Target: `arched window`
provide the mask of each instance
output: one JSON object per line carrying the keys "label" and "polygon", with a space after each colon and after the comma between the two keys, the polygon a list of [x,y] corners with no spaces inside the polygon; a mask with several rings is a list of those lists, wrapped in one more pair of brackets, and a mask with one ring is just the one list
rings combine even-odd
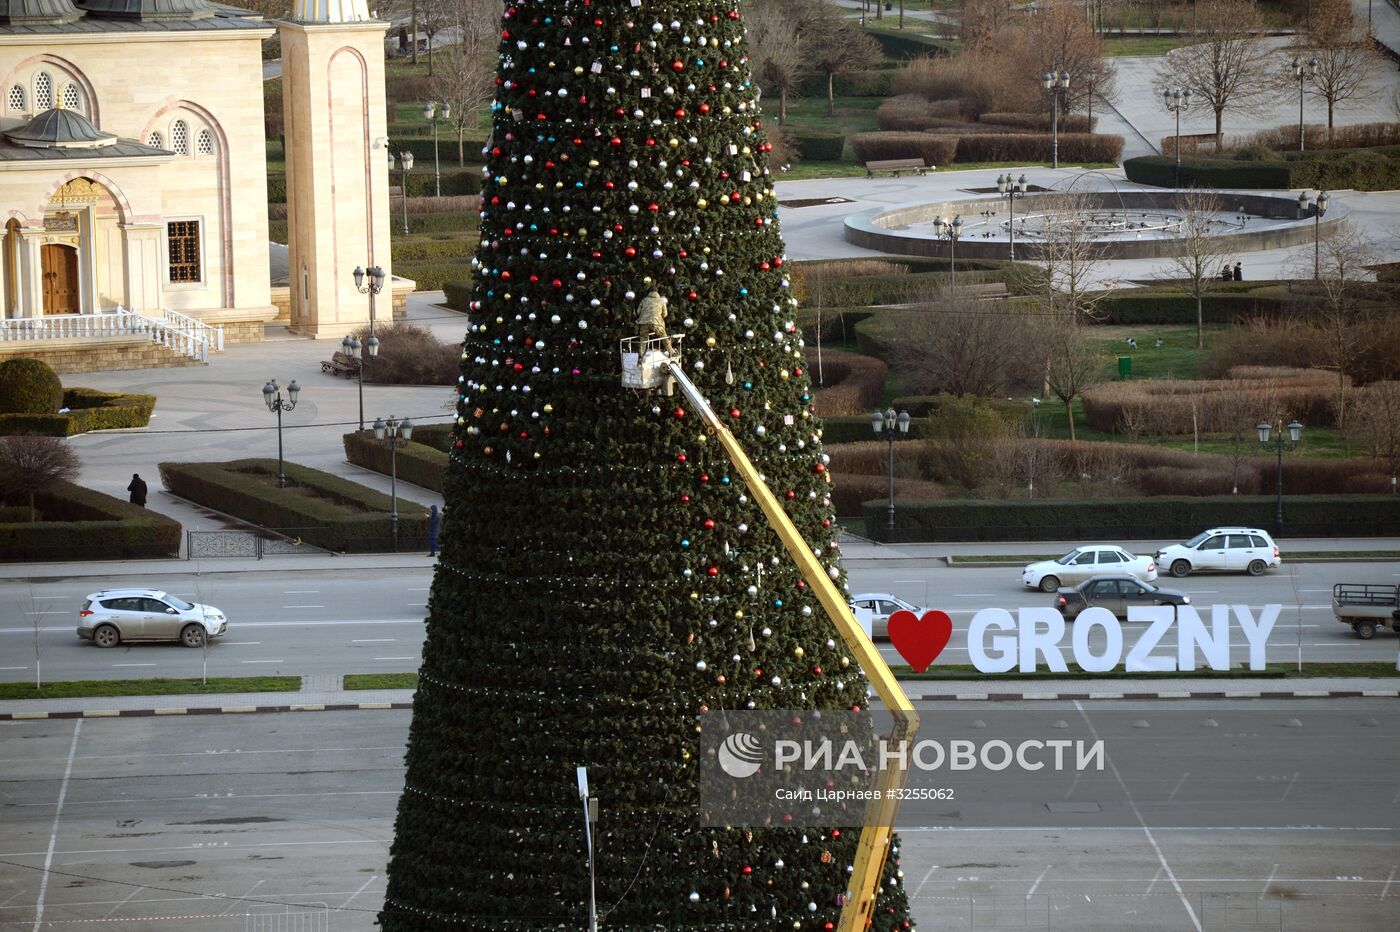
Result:
{"label": "arched window", "polygon": [[47,72],[39,72],[34,79],[34,103],[37,110],[42,111],[53,108],[53,79]]}
{"label": "arched window", "polygon": [[186,123],[182,120],[177,120],[172,123],[170,130],[171,150],[180,155],[188,155],[189,149],[188,128]]}
{"label": "arched window", "polygon": [[165,143],[163,135],[158,131],[152,131],[149,135],[147,141],[147,145],[156,148],[165,149]]}
{"label": "arched window", "polygon": [[206,129],[201,129],[197,135],[196,152],[201,156],[208,156],[214,154],[214,143],[213,136],[210,130]]}
{"label": "arched window", "polygon": [[64,86],[61,96],[62,106],[67,109],[82,110],[82,99],[80,91],[76,84],[70,83]]}
{"label": "arched window", "polygon": [[25,93],[24,89],[21,85],[15,84],[9,90],[7,96],[7,106],[9,110],[21,112],[25,111]]}

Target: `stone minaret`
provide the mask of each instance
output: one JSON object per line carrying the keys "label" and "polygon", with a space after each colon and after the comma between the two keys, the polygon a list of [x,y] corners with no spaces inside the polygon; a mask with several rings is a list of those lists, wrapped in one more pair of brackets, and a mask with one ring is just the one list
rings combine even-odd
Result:
{"label": "stone minaret", "polygon": [[[282,47],[290,263],[291,329],[301,334],[338,340],[370,320],[371,298],[356,291],[353,269],[375,265],[391,272],[384,51],[384,36],[388,23],[372,19],[365,0],[297,0],[290,20],[278,23]],[[393,319],[388,279],[376,302],[376,319],[387,322]]]}

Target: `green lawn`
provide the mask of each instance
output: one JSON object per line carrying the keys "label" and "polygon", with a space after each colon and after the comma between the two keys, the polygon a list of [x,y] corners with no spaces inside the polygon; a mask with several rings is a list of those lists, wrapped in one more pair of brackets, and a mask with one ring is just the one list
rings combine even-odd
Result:
{"label": "green lawn", "polygon": [[[1102,337],[1101,347],[1113,364],[1113,373],[1117,371],[1116,358],[1125,355],[1132,357],[1132,378],[1137,379],[1194,379],[1198,377],[1199,365],[1204,353],[1195,347],[1195,329],[1193,325],[1106,325],[1093,328],[1095,336]],[[1206,325],[1205,341],[1208,348],[1214,336],[1229,330],[1225,325]],[[1125,342],[1129,338],[1136,339],[1137,349],[1130,348]],[[1160,338],[1163,342],[1162,348],[1155,347],[1155,341]]]}
{"label": "green lawn", "polygon": [[[860,96],[842,96],[835,99],[835,114],[829,116],[825,96],[813,96],[789,100],[785,127],[796,133],[830,134],[839,133],[847,135],[878,130],[874,111],[885,101],[884,97]],[[769,95],[763,100],[763,116],[768,122],[776,121],[778,104],[776,97]]]}
{"label": "green lawn", "polygon": [[1186,44],[1189,40],[1182,36],[1105,36],[1104,41],[1104,53],[1106,57],[1154,57],[1161,56]]}
{"label": "green lawn", "polygon": [[301,678],[297,676],[259,676],[255,677],[214,677],[206,681],[199,678],[123,680],[57,681],[45,684],[39,688],[30,683],[0,683],[0,699],[37,699],[134,696],[197,695],[229,693],[270,692],[295,692],[301,689]]}
{"label": "green lawn", "polygon": [[418,673],[382,673],[380,674],[348,674],[343,677],[343,689],[348,690],[410,689],[416,689],[418,682]]}

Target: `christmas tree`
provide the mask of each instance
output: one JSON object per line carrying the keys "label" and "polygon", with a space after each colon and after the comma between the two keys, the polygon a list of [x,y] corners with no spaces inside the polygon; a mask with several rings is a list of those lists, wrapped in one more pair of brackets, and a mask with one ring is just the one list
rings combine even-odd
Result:
{"label": "christmas tree", "polygon": [[[633,392],[620,386],[619,340],[637,332],[639,304],[653,288],[666,298],[686,371],[725,419],[832,577],[842,584],[826,468],[778,226],[765,139],[737,4],[700,0],[534,0],[505,7],[469,327],[463,346],[455,438],[446,481],[442,550],[428,607],[427,635],[381,921],[387,931],[449,928],[490,932],[584,927],[590,882],[575,768],[586,765],[602,810],[595,835],[597,896],[603,928],[625,930],[835,929],[859,830],[706,826],[697,812],[697,716],[709,710],[864,708],[868,684],[720,448],[676,397]],[[886,863],[873,929],[911,929],[895,844]]]}

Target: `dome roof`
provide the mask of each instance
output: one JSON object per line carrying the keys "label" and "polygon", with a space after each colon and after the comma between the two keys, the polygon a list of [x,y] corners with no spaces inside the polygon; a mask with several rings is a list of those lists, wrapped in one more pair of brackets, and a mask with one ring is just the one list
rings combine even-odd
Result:
{"label": "dome roof", "polygon": [[79,0],[79,6],[92,17],[135,20],[146,22],[172,21],[187,22],[209,18],[215,15],[217,9],[205,0]]}
{"label": "dome roof", "polygon": [[83,12],[76,8],[71,0],[0,0],[0,24],[9,25],[59,25],[75,21],[83,16]]}
{"label": "dome roof", "polygon": [[8,140],[17,145],[32,148],[100,148],[117,143],[117,136],[99,130],[79,112],[69,109],[55,108],[39,113],[23,126],[3,133]]}

